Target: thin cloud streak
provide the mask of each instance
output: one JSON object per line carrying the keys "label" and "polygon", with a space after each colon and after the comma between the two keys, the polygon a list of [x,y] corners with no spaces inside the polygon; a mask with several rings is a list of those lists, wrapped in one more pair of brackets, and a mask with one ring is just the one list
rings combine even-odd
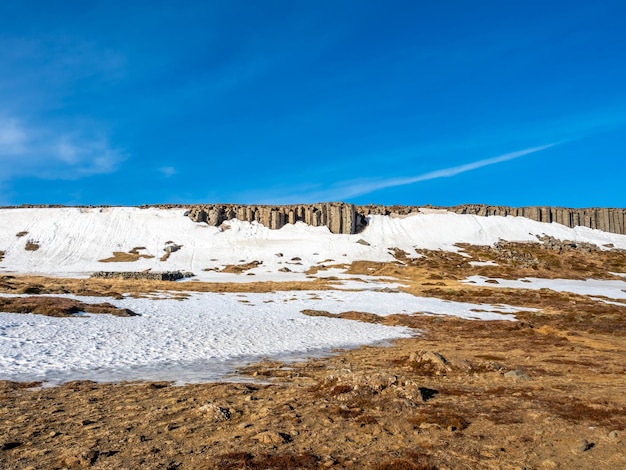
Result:
{"label": "thin cloud streak", "polygon": [[263,203],[272,204],[309,203],[332,200],[339,201],[371,193],[378,190],[417,183],[435,179],[451,177],[467,172],[512,160],[551,148],[563,142],[555,142],[548,144],[529,148],[490,158],[480,160],[462,165],[433,171],[410,177],[398,177],[381,180],[366,180],[341,182],[326,190],[293,193],[287,196],[262,201]]}
{"label": "thin cloud streak", "polygon": [[438,170],[411,177],[403,178],[394,178],[363,185],[356,185],[345,188],[351,192],[347,197],[367,194],[376,190],[406,185],[429,180],[454,176],[484,167],[508,161],[553,147],[559,143],[553,143],[545,145],[526,149],[514,152],[491,158],[481,160],[458,166]]}

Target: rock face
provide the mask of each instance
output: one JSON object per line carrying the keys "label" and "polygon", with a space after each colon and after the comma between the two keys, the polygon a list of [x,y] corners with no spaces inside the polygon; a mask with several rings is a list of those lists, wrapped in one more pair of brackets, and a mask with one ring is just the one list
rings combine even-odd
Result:
{"label": "rock face", "polygon": [[555,222],[569,227],[582,226],[620,234],[626,234],[626,209],[618,208],[595,208],[577,209],[554,207],[520,207],[494,206],[470,204],[451,207],[417,206],[387,206],[377,205],[357,206],[345,203],[317,203],[319,204],[281,206],[214,204],[186,206],[189,210],[187,214],[192,220],[216,226],[234,218],[244,221],[256,221],[271,229],[279,229],[285,225],[301,221],[313,226],[327,226],[332,233],[341,234],[359,233],[367,224],[367,215],[406,215],[419,212],[420,208],[441,209],[456,213],[484,216],[517,216],[548,223]]}
{"label": "rock face", "polygon": [[343,203],[318,203],[320,204],[279,206],[257,205],[238,205],[222,204],[200,205],[191,206],[187,215],[196,222],[204,222],[213,226],[218,226],[227,220],[236,219],[249,222],[256,221],[271,229],[279,229],[286,225],[301,221],[313,226],[327,226],[332,233],[341,234],[355,233],[357,229],[357,216],[354,205]]}
{"label": "rock face", "polygon": [[[472,204],[449,207],[422,206],[427,208],[442,209],[461,214],[469,214],[483,216],[518,216],[541,222],[549,223],[554,222],[570,227],[583,226],[608,232],[626,234],[626,209],[620,208],[589,208],[577,209],[545,206],[523,207],[493,206]],[[394,215],[403,215],[418,212],[420,208],[413,206],[388,206],[371,205],[355,207],[357,214],[364,217],[371,214]]]}

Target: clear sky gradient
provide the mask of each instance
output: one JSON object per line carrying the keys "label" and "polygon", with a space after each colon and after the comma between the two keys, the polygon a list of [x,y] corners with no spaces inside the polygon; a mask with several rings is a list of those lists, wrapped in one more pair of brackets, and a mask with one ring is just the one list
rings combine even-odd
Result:
{"label": "clear sky gradient", "polygon": [[218,202],[253,203],[299,203],[342,200],[356,203],[453,205],[463,203],[626,207],[626,2],[622,0],[431,1],[271,1],[50,1],[9,0],[0,4],[0,204],[141,204]]}

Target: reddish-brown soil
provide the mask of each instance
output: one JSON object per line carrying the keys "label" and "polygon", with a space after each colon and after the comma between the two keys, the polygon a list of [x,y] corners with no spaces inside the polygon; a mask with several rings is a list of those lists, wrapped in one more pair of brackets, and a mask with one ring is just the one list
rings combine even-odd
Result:
{"label": "reddish-brown soil", "polygon": [[[626,307],[607,304],[584,296],[548,291],[517,290],[464,285],[457,280],[480,269],[457,267],[455,258],[439,253],[418,261],[400,260],[396,263],[354,263],[349,269],[354,273],[393,275],[407,284],[406,291],[445,299],[505,303],[542,310],[517,314],[518,321],[471,321],[424,314],[381,316],[347,310],[342,316],[347,321],[365,321],[414,327],[417,336],[384,346],[359,348],[299,363],[264,362],[245,367],[235,377],[250,380],[244,383],[216,383],[175,386],[165,383],[98,384],[90,382],[75,382],[43,389],[34,384],[0,382],[0,468],[201,469],[365,468],[380,469],[551,469],[626,468]],[[166,283],[78,280],[15,277],[0,279],[0,290],[14,292],[30,288],[49,295],[57,287],[69,292],[130,292],[145,295],[165,288]],[[593,269],[599,269],[598,253],[577,256]],[[555,277],[566,277],[572,266],[562,260],[560,268],[550,269]],[[217,288],[196,283],[175,283],[175,287],[195,285],[198,290]],[[255,283],[248,289],[274,289],[266,283]],[[510,266],[509,276],[528,268]],[[312,315],[327,315],[318,311],[307,311]],[[237,285],[222,289],[246,289]],[[617,255],[613,265],[622,265]],[[304,288],[303,283],[290,286]]]}

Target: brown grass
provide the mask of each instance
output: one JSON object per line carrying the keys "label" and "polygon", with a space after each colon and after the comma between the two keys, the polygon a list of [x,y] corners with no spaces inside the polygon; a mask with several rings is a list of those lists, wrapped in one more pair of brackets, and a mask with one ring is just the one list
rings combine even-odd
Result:
{"label": "brown grass", "polygon": [[226,273],[240,274],[249,270],[257,267],[261,265],[263,261],[251,261],[251,262],[234,265],[227,265],[219,271]]}
{"label": "brown grass", "polygon": [[108,303],[90,304],[72,299],[56,297],[40,296],[33,296],[31,297],[12,297],[8,298],[0,297],[0,311],[4,312],[25,314],[30,313],[56,317],[70,317],[80,312],[99,314],[109,314],[124,317],[136,316],[137,314],[130,310],[118,308]]}
{"label": "brown grass", "polygon": [[293,470],[296,469],[318,469],[319,457],[311,453],[289,454],[275,454],[263,453],[255,454],[243,452],[234,452],[218,456],[215,460],[215,466],[210,468],[218,468],[221,470],[254,470],[277,469]]}
{"label": "brown grass", "polygon": [[16,234],[17,239],[18,238],[20,238],[28,234],[30,232],[25,231],[21,231]]}
{"label": "brown grass", "polygon": [[100,279],[94,278],[84,279],[62,278],[52,278],[41,276],[24,276],[0,275],[0,292],[18,294],[69,294],[121,298],[121,292],[130,292],[134,295],[152,294],[164,291],[175,292],[219,292],[260,293],[287,291],[316,290],[327,290],[332,288],[326,280],[320,279],[308,281],[266,282],[234,283],[181,282],[122,279]]}
{"label": "brown grass", "polygon": [[407,452],[402,456],[379,464],[373,467],[374,470],[436,470],[439,468],[434,464],[432,463],[432,459],[429,456],[415,452]]}
{"label": "brown grass", "polygon": [[137,261],[142,258],[149,259],[154,258],[154,256],[145,254],[140,254],[136,248],[128,252],[113,252],[113,256],[105,259],[97,260],[100,262],[133,262]]}
{"label": "brown grass", "polygon": [[25,250],[28,251],[37,251],[40,247],[39,243],[35,241],[29,240],[28,240],[25,245]]}

